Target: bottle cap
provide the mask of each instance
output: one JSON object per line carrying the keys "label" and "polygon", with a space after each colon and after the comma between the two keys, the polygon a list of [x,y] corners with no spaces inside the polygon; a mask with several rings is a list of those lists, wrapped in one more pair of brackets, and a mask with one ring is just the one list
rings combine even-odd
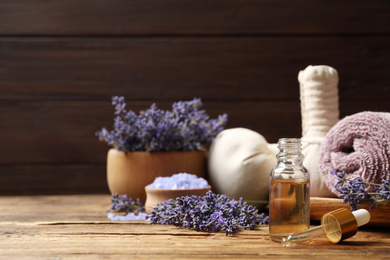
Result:
{"label": "bottle cap", "polygon": [[321,223],[323,227],[324,232],[329,241],[333,243],[337,243],[356,234],[358,226],[360,226],[368,223],[370,219],[370,213],[366,210],[359,210],[352,212],[348,208],[343,208],[325,214],[322,216]]}
{"label": "bottle cap", "polygon": [[363,209],[358,209],[360,210],[353,211],[352,213],[356,219],[358,227],[366,224],[370,221],[370,214],[367,210]]}

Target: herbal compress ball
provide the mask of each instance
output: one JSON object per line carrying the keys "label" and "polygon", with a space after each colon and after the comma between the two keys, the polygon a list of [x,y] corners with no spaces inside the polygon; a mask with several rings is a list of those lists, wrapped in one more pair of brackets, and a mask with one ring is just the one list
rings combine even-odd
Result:
{"label": "herbal compress ball", "polygon": [[268,200],[269,175],[270,171],[276,164],[275,149],[275,145],[269,145],[263,136],[251,130],[243,128],[235,128],[225,130],[219,133],[210,148],[208,166],[210,183],[217,193],[226,194],[229,198],[233,198],[237,199],[241,197],[245,200]]}

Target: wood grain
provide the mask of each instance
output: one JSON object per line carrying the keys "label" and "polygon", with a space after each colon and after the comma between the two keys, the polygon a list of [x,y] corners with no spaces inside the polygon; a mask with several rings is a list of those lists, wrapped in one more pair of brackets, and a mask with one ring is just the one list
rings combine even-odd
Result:
{"label": "wood grain", "polygon": [[185,0],[152,0],[144,1],[98,0],[39,1],[19,0],[3,0],[0,5],[0,34],[7,35],[149,35],[212,35],[281,34],[330,34],[389,33],[388,20],[389,22],[390,4],[385,0],[373,0],[369,1],[359,0],[336,1],[326,2],[317,0],[313,1],[265,0],[215,0],[211,2],[206,0],[197,1]]}
{"label": "wood grain", "polygon": [[223,233],[208,233],[162,225],[151,225],[145,221],[129,222],[110,222],[106,217],[106,209],[110,204],[108,195],[68,195],[66,196],[27,196],[0,197],[0,236],[1,242],[0,253],[1,257],[11,259],[31,259],[54,258],[77,259],[99,259],[103,258],[118,259],[128,258],[135,259],[197,259],[201,258],[210,259],[311,259],[349,259],[384,258],[388,256],[390,241],[389,229],[361,228],[356,235],[337,245],[331,243],[321,237],[305,244],[284,248],[281,244],[270,241],[268,237],[268,229],[265,225],[251,231],[243,230],[231,236],[227,236]]}
{"label": "wood grain", "polygon": [[179,38],[173,37],[131,38],[62,38],[44,37],[0,38],[0,55],[1,59],[0,80],[0,95],[3,100],[41,100],[53,102],[60,99],[76,99],[81,100],[100,99],[108,99],[113,95],[123,95],[135,100],[167,100],[190,99],[197,97],[228,102],[232,100],[253,101],[290,99],[299,100],[299,90],[297,78],[298,73],[309,65],[326,64],[337,69],[340,76],[340,97],[347,100],[360,99],[369,100],[374,98],[382,102],[390,95],[390,67],[386,62],[390,57],[390,37],[386,36],[320,36],[314,37],[300,36],[294,37],[282,36],[258,37],[199,37]]}
{"label": "wood grain", "polygon": [[196,1],[192,0],[149,0],[145,1],[101,0],[3,0],[0,6],[0,194],[53,194],[99,192],[106,193],[105,172],[106,145],[97,141],[94,132],[104,126],[110,128],[112,121],[111,95],[124,95],[130,108],[136,111],[146,108],[154,102],[166,110],[173,101],[201,97],[209,114],[214,117],[225,112],[229,114],[228,127],[245,127],[259,132],[272,144],[282,137],[300,137],[301,129],[297,73],[309,65],[326,64],[338,69],[340,77],[339,91],[341,117],[365,110],[389,112],[390,84],[390,36],[390,2],[385,0],[362,1],[343,1],[235,0]]}
{"label": "wood grain", "polygon": [[[346,204],[342,204],[342,199],[334,198],[326,198],[312,197],[310,200],[310,211],[311,219],[314,220],[320,221],[322,216],[327,213],[341,208],[351,208]],[[390,203],[379,203],[376,209],[370,210],[370,206],[360,206],[364,209],[369,210],[371,218],[369,223],[367,224],[368,226],[383,227],[390,227],[390,217],[389,219],[390,211]]]}
{"label": "wood grain", "polygon": [[50,194],[74,194],[97,193],[110,194],[107,184],[106,175],[106,163],[96,164],[89,163],[71,164],[50,163],[52,164],[18,164],[14,165],[5,164],[0,167],[0,193],[7,195],[19,195]]}

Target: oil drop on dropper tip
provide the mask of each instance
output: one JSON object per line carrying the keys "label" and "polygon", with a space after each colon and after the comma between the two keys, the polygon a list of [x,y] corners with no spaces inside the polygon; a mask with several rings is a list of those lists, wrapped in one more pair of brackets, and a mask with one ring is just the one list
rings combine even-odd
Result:
{"label": "oil drop on dropper tip", "polygon": [[358,227],[367,224],[370,220],[370,214],[366,209],[361,209],[352,212],[346,208],[342,208],[325,214],[322,217],[321,221],[321,225],[307,230],[299,233],[294,233],[289,236],[282,239],[282,243],[284,247],[288,247],[292,245],[292,244],[305,242],[313,239],[313,238],[325,235],[329,241],[333,243],[337,243],[356,234]]}

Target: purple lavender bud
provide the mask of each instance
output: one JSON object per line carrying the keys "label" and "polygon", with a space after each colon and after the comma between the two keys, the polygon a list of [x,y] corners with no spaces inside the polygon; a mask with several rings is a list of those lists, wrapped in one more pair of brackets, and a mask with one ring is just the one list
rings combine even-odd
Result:
{"label": "purple lavender bud", "polygon": [[[340,193],[338,197],[343,198],[343,202],[349,205],[351,210],[358,210],[360,203],[368,203],[371,205],[370,208],[371,210],[377,207],[377,199],[376,195],[374,195],[368,192],[368,187],[366,187],[366,184],[362,177],[358,177],[354,180],[349,180],[346,182],[347,178],[345,176],[345,172],[338,172],[334,171],[331,173],[337,175],[338,181],[335,186],[336,190]],[[382,188],[375,187],[375,191],[379,193],[381,197]]]}
{"label": "purple lavender bud", "polygon": [[[226,195],[213,194],[210,190],[204,197],[192,196],[184,196],[176,199],[175,204],[171,199],[169,203],[164,202],[158,205],[147,218],[151,220],[151,224],[172,224],[178,227],[182,227],[193,228],[202,231],[213,231],[211,232],[225,231],[226,236],[238,231],[239,227],[253,229],[256,224],[260,222],[264,224],[268,221],[263,214],[257,214],[257,210],[253,207],[248,205],[241,199],[238,201],[228,199]],[[169,220],[175,219],[174,224]]]}
{"label": "purple lavender bud", "polygon": [[135,203],[132,198],[127,198],[127,195],[124,195],[112,194],[111,203],[111,209],[117,212],[123,212],[127,213],[132,212],[141,212],[144,210],[144,206],[139,199],[138,197]]}
{"label": "purple lavender bud", "polygon": [[165,111],[158,109],[156,105],[152,104],[150,108],[136,115],[133,111],[126,111],[126,105],[123,97],[113,96],[112,103],[115,107],[114,131],[109,132],[103,128],[98,134],[99,140],[106,141],[108,145],[122,151],[177,151],[200,150],[211,144],[216,135],[223,130],[227,120],[227,114],[220,115],[217,119],[210,119],[205,110],[200,110],[202,103],[200,99],[195,98],[191,101],[181,101],[177,102],[172,105],[172,111]]}

